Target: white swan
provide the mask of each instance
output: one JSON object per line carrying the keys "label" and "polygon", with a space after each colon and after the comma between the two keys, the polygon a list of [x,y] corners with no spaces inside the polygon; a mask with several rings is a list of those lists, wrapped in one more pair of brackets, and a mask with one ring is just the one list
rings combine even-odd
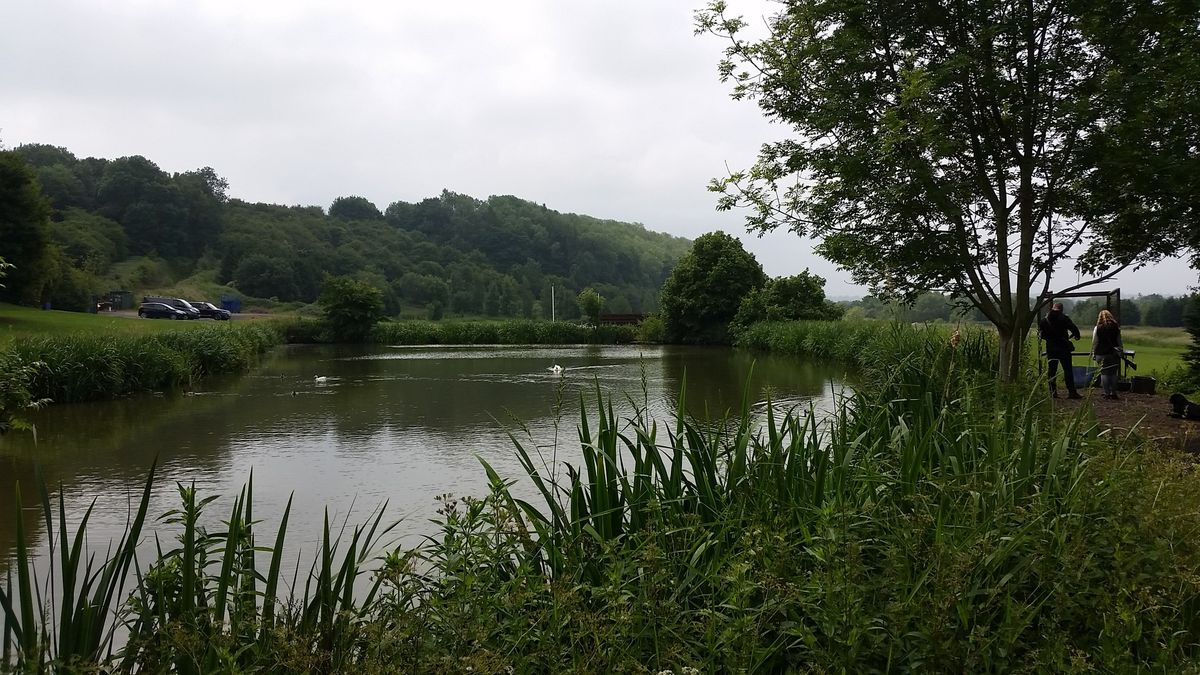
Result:
{"label": "white swan", "polygon": [[315,376],[314,378],[314,382],[318,383],[318,384],[326,382],[328,378],[325,376]]}
{"label": "white swan", "polygon": [[556,374],[561,374],[564,370],[562,366],[556,364],[546,369]]}

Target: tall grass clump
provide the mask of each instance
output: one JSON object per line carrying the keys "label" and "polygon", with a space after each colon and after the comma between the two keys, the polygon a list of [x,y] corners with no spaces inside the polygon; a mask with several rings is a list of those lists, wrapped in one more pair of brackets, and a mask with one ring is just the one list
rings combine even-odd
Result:
{"label": "tall grass clump", "polygon": [[111,660],[114,634],[118,624],[115,609],[124,600],[147,512],[154,472],[151,466],[138,506],[128,522],[126,535],[109,546],[107,558],[100,562],[87,548],[87,524],[92,513],[92,506],[85,511],[73,537],[69,533],[63,495],[60,491],[57,503],[51,499],[44,483],[39,484],[43,519],[48,541],[48,574],[40,574],[30,557],[30,543],[25,534],[20,485],[16,486],[16,563],[7,570],[4,588],[0,588],[0,618],[4,621],[0,635],[0,673],[15,665],[19,672],[87,672]]}
{"label": "tall grass clump", "polygon": [[180,507],[165,514],[161,520],[179,529],[176,547],[164,552],[160,543],[156,562],[147,570],[138,570],[138,584],[124,611],[129,637],[119,656],[123,671],[188,673],[239,672],[269,664],[293,672],[345,672],[367,648],[361,630],[362,614],[375,607],[378,579],[364,595],[355,596],[355,584],[363,574],[363,565],[379,551],[380,541],[393,527],[382,523],[383,506],[362,525],[346,532],[347,523],[333,530],[326,512],[321,543],[299,590],[297,569],[290,580],[283,566],[287,526],[291,509],[290,499],[268,547],[256,542],[256,522],[253,516],[253,479],[235,499],[224,529],[211,532],[201,525],[203,512],[214,496],[201,498],[193,487],[179,485]]}
{"label": "tall grass clump", "polygon": [[69,334],[17,339],[8,349],[16,359],[43,364],[30,379],[29,387],[33,396],[61,403],[115,398],[138,392],[166,390],[191,386],[196,380],[211,375],[244,372],[253,364],[258,355],[281,342],[282,336],[275,327],[261,324],[235,324],[149,334],[123,334],[115,335]]}
{"label": "tall grass clump", "polygon": [[[580,421],[581,464],[556,477],[519,443],[520,458],[541,499],[523,502],[489,468],[498,496],[456,531],[484,530],[469,543],[447,536],[434,561],[473,556],[501,572],[472,577],[472,585],[445,584],[414,611],[439,613],[437,623],[462,627],[444,632],[445,651],[538,668],[616,671],[640,663],[652,670],[694,667],[706,672],[879,671],[979,672],[1148,669],[1172,672],[1196,664],[1200,649],[1200,507],[1188,462],[1104,438],[1080,416],[1062,422],[1043,415],[1038,396],[1000,391],[963,371],[942,390],[921,386],[929,363],[900,368],[874,393],[856,395],[827,423],[808,412],[768,413],[762,433],[754,430],[745,409],[735,431],[725,432],[679,420],[666,430],[642,414],[621,422],[602,398],[597,416]],[[483,642],[455,643],[456,636],[480,626],[511,626]],[[534,587],[520,581],[528,568],[546,583]],[[467,597],[498,598],[481,607]]]}
{"label": "tall grass clump", "polygon": [[[793,322],[765,322],[753,324],[739,333],[734,346],[827,361],[837,361],[874,376],[887,373],[899,364],[917,364],[945,370],[952,358],[957,369],[973,372],[994,372],[998,361],[998,345],[993,332],[974,326],[952,327],[948,326],[916,325],[879,321],[797,321]],[[953,350],[947,349],[953,338],[956,345]]]}
{"label": "tall grass clump", "polygon": [[327,329],[325,323],[321,319],[312,317],[291,317],[284,319],[275,319],[271,322],[281,334],[285,343],[290,344],[318,344],[329,343],[333,341],[332,336]]}
{"label": "tall grass clump", "polygon": [[8,351],[0,350],[0,437],[12,429],[30,429],[33,425],[23,418],[25,414],[46,404],[48,400],[35,398],[30,389],[30,383],[45,364],[35,361],[29,362]]}
{"label": "tall grass clump", "polygon": [[[283,672],[342,672],[374,649],[365,640],[364,613],[382,606],[376,599],[382,576],[364,593],[356,594],[355,584],[365,575],[364,565],[382,549],[380,543],[394,525],[384,524],[382,506],[360,526],[348,529],[348,522],[332,528],[326,514],[322,539],[303,578],[298,567],[289,577],[283,563],[291,499],[267,547],[257,542],[252,479],[236,498],[224,527],[211,531],[202,525],[203,512],[216,496],[200,497],[194,487],[179,485],[180,506],[158,519],[177,532],[176,546],[165,550],[156,535],[157,557],[144,569],[135,554],[143,532],[154,473],[152,469],[126,534],[101,564],[87,548],[87,526],[92,510],[86,510],[73,537],[69,535],[62,495],[57,502],[57,523],[51,499],[42,485],[43,512],[50,545],[49,574],[39,573],[32,561],[21,515],[17,513],[16,558],[0,591],[0,672],[167,672],[186,673],[241,672],[266,665]],[[126,631],[123,643],[113,641],[118,627]]]}

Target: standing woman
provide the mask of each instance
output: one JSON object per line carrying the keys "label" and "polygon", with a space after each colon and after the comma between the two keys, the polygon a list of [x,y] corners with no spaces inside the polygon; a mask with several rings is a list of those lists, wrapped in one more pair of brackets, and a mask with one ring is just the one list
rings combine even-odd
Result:
{"label": "standing woman", "polygon": [[1120,328],[1114,316],[1108,309],[1099,311],[1096,326],[1093,331],[1091,354],[1092,358],[1100,364],[1100,379],[1105,399],[1118,399],[1116,391],[1119,365],[1123,355],[1123,347]]}

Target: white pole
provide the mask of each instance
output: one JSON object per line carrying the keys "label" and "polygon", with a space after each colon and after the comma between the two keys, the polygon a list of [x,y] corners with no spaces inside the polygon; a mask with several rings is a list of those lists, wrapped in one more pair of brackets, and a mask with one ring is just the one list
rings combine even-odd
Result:
{"label": "white pole", "polygon": [[552,322],[555,321],[555,289],[552,284],[552,302],[551,306],[552,312]]}

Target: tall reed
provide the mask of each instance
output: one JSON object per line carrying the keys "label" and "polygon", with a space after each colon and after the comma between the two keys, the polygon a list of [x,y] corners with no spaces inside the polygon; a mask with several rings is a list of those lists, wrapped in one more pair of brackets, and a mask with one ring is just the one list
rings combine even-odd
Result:
{"label": "tall reed", "polygon": [[15,341],[9,349],[13,359],[43,364],[30,379],[29,388],[33,396],[60,403],[115,398],[137,392],[166,390],[191,386],[199,379],[210,375],[245,372],[259,355],[282,341],[282,334],[274,326],[258,323],[199,327],[193,330],[137,335],[104,335],[74,334],[26,338]]}
{"label": "tall reed", "polygon": [[[835,361],[853,366],[873,375],[885,374],[896,366],[918,364],[922,367],[933,365],[944,371],[952,359],[957,370],[994,372],[998,361],[998,345],[993,332],[974,326],[913,325],[883,321],[796,321],[792,322],[765,322],[753,324],[740,332],[735,341],[735,346],[828,361]],[[958,332],[958,345],[952,350],[947,349],[954,332]]]}
{"label": "tall reed", "polygon": [[[162,516],[164,523],[181,527],[176,547],[165,552],[159,545],[157,560],[147,571],[138,570],[138,586],[125,611],[129,637],[121,656],[122,669],[156,672],[200,673],[238,671],[266,663],[286,663],[296,672],[340,672],[357,658],[359,614],[376,605],[377,580],[364,597],[355,597],[355,584],[364,573],[364,564],[379,552],[380,541],[395,525],[383,525],[384,506],[377,509],[363,525],[332,533],[327,513],[320,546],[307,573],[302,594],[294,595],[281,595],[279,586],[292,501],[288,501],[270,547],[256,544],[252,478],[234,502],[224,531],[210,532],[200,525],[204,509],[216,496],[200,498],[194,487],[179,486],[180,507]],[[265,578],[259,568],[259,554],[265,554]]]}
{"label": "tall reed", "polygon": [[52,501],[44,483],[40,484],[44,523],[49,543],[49,574],[40,576],[29,554],[30,543],[26,536],[21,512],[20,484],[16,485],[16,589],[13,585],[14,568],[8,568],[5,589],[0,589],[0,607],[3,611],[4,629],[0,638],[0,672],[15,662],[21,670],[40,672],[48,668],[70,671],[105,662],[111,657],[117,606],[123,600],[147,512],[155,471],[152,465],[137,508],[120,540],[110,547],[106,559],[98,563],[94,554],[86,551],[86,533],[93,506],[86,508],[73,537],[69,536],[64,499],[61,488],[57,502],[57,534]]}
{"label": "tall reed", "polygon": [[[594,425],[584,416],[579,430],[584,462],[557,485],[518,442],[520,460],[542,498],[538,504],[522,502],[486,464],[498,493],[494,507],[512,521],[507,531],[537,533],[523,546],[505,543],[512,569],[535,568],[549,580],[540,626],[554,654],[564,644],[592,644],[572,665],[588,669],[617,668],[606,650],[618,644],[655,669],[693,666],[705,671],[873,670],[1004,671],[1020,668],[1062,670],[1087,664],[1106,669],[1168,668],[1195,662],[1200,652],[1200,556],[1194,535],[1200,533],[1200,501],[1185,489],[1187,469],[1102,438],[1081,413],[1063,422],[1046,416],[1032,392],[997,392],[993,384],[949,377],[944,388],[926,387],[927,364],[898,369],[874,392],[857,394],[827,423],[802,410],[778,415],[770,408],[761,434],[749,424],[746,406],[734,431],[677,420],[662,443],[657,422],[640,413],[621,424],[601,397]],[[1158,514],[1161,485],[1175,486],[1170,517]]]}

